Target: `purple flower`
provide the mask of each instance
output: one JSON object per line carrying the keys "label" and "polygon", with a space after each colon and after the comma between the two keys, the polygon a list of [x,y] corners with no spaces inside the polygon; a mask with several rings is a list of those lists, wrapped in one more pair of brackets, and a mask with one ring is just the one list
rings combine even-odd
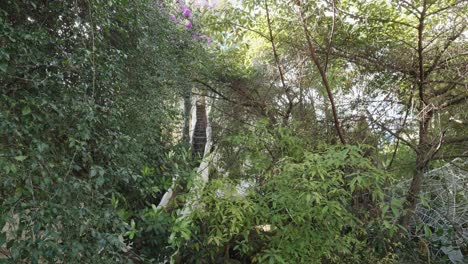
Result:
{"label": "purple flower", "polygon": [[206,42],[208,45],[212,43],[212,39],[205,35],[201,35],[197,33],[196,32],[192,38],[192,40],[202,42]]}
{"label": "purple flower", "polygon": [[170,18],[171,21],[175,23],[179,22],[178,21],[177,18],[173,15],[171,15]]}
{"label": "purple flower", "polygon": [[192,17],[192,13],[190,9],[188,9],[188,8],[184,10],[183,15],[188,18],[191,18]]}
{"label": "purple flower", "polygon": [[180,6],[180,9],[184,17],[189,18],[193,17],[192,16],[192,12],[188,7],[184,6]]}
{"label": "purple flower", "polygon": [[186,29],[188,29],[188,30],[192,28],[193,25],[191,21],[187,21],[185,24]]}

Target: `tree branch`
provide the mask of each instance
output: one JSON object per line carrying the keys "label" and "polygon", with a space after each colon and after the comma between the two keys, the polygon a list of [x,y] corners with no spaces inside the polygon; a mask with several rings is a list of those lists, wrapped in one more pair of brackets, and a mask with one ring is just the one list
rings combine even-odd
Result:
{"label": "tree branch", "polygon": [[457,1],[454,3],[449,5],[434,11],[427,14],[426,17],[428,17],[444,11],[458,5],[459,4],[464,2],[466,1]]}
{"label": "tree branch", "polygon": [[453,155],[443,156],[445,155],[439,156],[435,156],[430,159],[432,160],[442,160],[440,159],[448,160],[452,160],[458,158],[468,158],[468,155],[464,154],[459,154],[461,155]]}
{"label": "tree branch", "polygon": [[268,4],[267,0],[265,2],[265,7],[266,13],[267,23],[270,39],[271,44],[274,57],[275,63],[279,72],[280,77],[282,85],[288,100],[288,107],[286,112],[283,118],[284,123],[286,123],[292,111],[293,105],[293,101],[289,93],[289,89],[287,85],[286,84],[283,71],[283,68],[280,62],[279,55],[278,55],[275,43],[271,25],[272,24],[269,11]]}
{"label": "tree branch", "polygon": [[194,82],[201,84],[217,95],[222,99],[230,102],[236,104],[240,104],[234,101],[222,94],[210,85],[207,83],[201,80],[197,79],[193,79]]}
{"label": "tree branch", "polygon": [[374,119],[369,111],[367,111],[368,117],[369,120],[373,123],[377,125],[389,133],[396,138],[403,142],[408,146],[413,149],[416,153],[419,153],[419,151],[416,146],[407,140],[402,137],[397,133],[394,132],[390,129],[384,125],[375,120]]}
{"label": "tree branch", "polygon": [[316,53],[316,50],[312,43],[311,33],[309,32],[300,0],[296,0],[296,4],[298,5],[300,18],[302,23],[308,46],[310,56],[317,68],[320,74],[323,83],[326,89],[329,100],[331,105],[334,122],[335,128],[339,138],[342,144],[346,144],[346,141],[343,135],[340,123],[337,114],[336,106],[335,104],[333,95],[328,80],[326,73],[321,65]]}
{"label": "tree branch", "polygon": [[[411,106],[413,101],[414,89],[415,86],[413,84],[412,87],[410,97],[407,105],[407,109],[405,113],[404,119],[400,127],[403,128],[406,124],[407,118],[412,107]],[[388,166],[387,166],[386,170],[388,170],[391,166],[396,156],[397,151],[398,151],[400,140],[400,138],[397,138],[397,140],[393,154]],[[399,136],[401,130],[400,130],[396,132]]]}
{"label": "tree branch", "polygon": [[468,99],[468,94],[466,94],[459,97],[452,98],[451,100],[448,100],[444,103],[438,107],[438,110],[455,105],[463,102]]}
{"label": "tree branch", "polygon": [[336,5],[335,0],[332,0],[333,13],[332,28],[329,38],[327,46],[327,50],[325,58],[324,69],[326,72],[328,68],[329,57],[331,53],[332,44],[334,35],[335,33],[336,15]]}
{"label": "tree branch", "polygon": [[419,18],[418,14],[422,14],[421,13],[416,6],[415,6],[409,2],[405,0],[401,0],[399,1],[403,3],[406,5],[405,7],[402,3],[401,6],[409,12],[413,14],[414,15]]}
{"label": "tree branch", "polygon": [[464,136],[466,137],[452,138],[447,138],[443,140],[443,143],[446,144],[451,144],[460,143],[468,141],[468,136]]}
{"label": "tree branch", "polygon": [[466,27],[466,25],[463,25],[462,29],[456,34],[450,37],[445,44],[442,50],[437,55],[433,61],[433,62],[429,68],[425,73],[425,75],[426,77],[430,75],[431,74],[438,64],[443,55],[448,49],[455,40],[462,35],[463,32]]}
{"label": "tree branch", "polygon": [[417,29],[417,27],[408,23],[401,21],[391,19],[387,19],[375,18],[359,16],[345,11],[341,9],[337,9],[341,12],[355,19],[357,19],[363,21],[374,21],[384,23],[393,23],[408,27],[412,28]]}
{"label": "tree branch", "polygon": [[417,78],[417,73],[414,71],[396,67],[397,66],[390,64],[392,63],[387,63],[380,59],[373,58],[373,57],[366,54],[358,53],[350,54],[352,53],[340,49],[334,46],[333,50],[336,55],[345,58],[358,65],[365,67],[369,67],[369,64],[375,67],[380,70],[382,70],[399,73],[416,78]]}

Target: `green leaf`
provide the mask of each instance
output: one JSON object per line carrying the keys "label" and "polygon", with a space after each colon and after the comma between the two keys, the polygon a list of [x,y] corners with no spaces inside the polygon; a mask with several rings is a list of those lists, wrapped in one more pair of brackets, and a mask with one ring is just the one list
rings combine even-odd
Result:
{"label": "green leaf", "polygon": [[8,64],[3,62],[1,62],[0,65],[0,71],[4,73],[5,73],[7,72]]}
{"label": "green leaf", "polygon": [[4,246],[2,245],[5,244],[6,240],[6,233],[0,233],[0,247]]}
{"label": "green leaf", "polygon": [[19,156],[17,156],[16,155],[15,160],[20,161],[24,161],[27,157],[28,156],[21,155]]}
{"label": "green leaf", "polygon": [[328,206],[324,206],[322,209],[321,213],[324,215],[328,212],[329,208]]}
{"label": "green leaf", "polygon": [[432,235],[432,231],[429,226],[425,225],[424,228],[424,232],[426,237],[431,237]]}
{"label": "green leaf", "polygon": [[96,181],[96,185],[99,187],[103,185],[105,181],[105,178],[103,176],[99,176]]}
{"label": "green leaf", "polygon": [[382,214],[382,216],[384,216],[390,207],[390,206],[386,204],[386,205],[383,206],[381,210]]}
{"label": "green leaf", "polygon": [[391,201],[390,207],[393,213],[396,217],[399,217],[401,215],[402,201],[399,199],[393,198]]}
{"label": "green leaf", "polygon": [[22,110],[22,114],[23,116],[27,115],[31,113],[31,110],[29,106],[25,106]]}

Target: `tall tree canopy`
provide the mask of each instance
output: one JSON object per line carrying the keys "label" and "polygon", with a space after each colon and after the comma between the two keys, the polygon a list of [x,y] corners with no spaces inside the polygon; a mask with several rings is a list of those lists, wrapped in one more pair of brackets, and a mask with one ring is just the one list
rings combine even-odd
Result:
{"label": "tall tree canopy", "polygon": [[[438,171],[456,165],[459,179],[466,182],[467,128],[467,23],[468,3],[460,0],[335,0],[309,1],[249,0],[221,2],[148,0],[83,0],[73,1],[5,0],[0,5],[0,262],[15,263],[430,263],[462,263],[466,259],[466,213],[468,209],[466,190],[447,183],[447,176],[434,177]],[[419,217],[420,207],[446,220],[436,226]],[[447,208],[444,216],[432,201],[441,197],[454,200],[457,207]],[[430,184],[439,181],[441,193],[426,193],[428,171],[432,170]]]}

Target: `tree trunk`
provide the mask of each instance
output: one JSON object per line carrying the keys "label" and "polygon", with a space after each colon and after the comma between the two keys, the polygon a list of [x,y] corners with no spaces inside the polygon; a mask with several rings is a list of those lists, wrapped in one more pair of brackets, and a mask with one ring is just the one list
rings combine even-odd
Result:
{"label": "tree trunk", "polygon": [[431,106],[426,99],[425,90],[425,80],[426,78],[424,68],[424,49],[423,45],[425,21],[425,17],[427,9],[427,1],[423,0],[423,7],[419,18],[418,33],[418,47],[417,51],[418,59],[418,75],[417,83],[419,99],[419,140],[416,153],[416,170],[412,180],[410,188],[408,192],[404,206],[404,211],[400,219],[400,223],[403,227],[407,228],[411,219],[414,215],[420,192],[423,179],[427,164],[431,157],[432,148],[429,139],[429,127],[433,114]]}
{"label": "tree trunk", "polygon": [[419,124],[419,141],[417,149],[416,158],[416,170],[411,183],[410,188],[407,195],[404,207],[404,213],[400,219],[400,224],[404,227],[408,227],[411,219],[414,215],[414,213],[418,201],[418,197],[421,191],[421,187],[424,175],[429,161],[433,157],[434,150],[429,140],[429,126],[433,116],[433,111],[429,110],[426,114],[424,107],[429,107],[421,102],[420,113],[421,117]]}
{"label": "tree trunk", "polygon": [[296,3],[300,10],[300,17],[303,27],[308,47],[310,56],[315,65],[318,70],[322,80],[323,85],[325,86],[328,98],[330,102],[334,123],[335,129],[339,138],[339,139],[342,144],[346,144],[346,143],[338,117],[335,103],[333,94],[330,87],[326,71],[322,66],[317,56],[315,47],[312,42],[311,35],[307,27],[306,21],[300,0],[297,0]]}
{"label": "tree trunk", "polygon": [[184,117],[183,132],[183,142],[187,144],[188,145],[190,141],[190,129],[191,109],[191,91],[188,91],[186,97],[185,95],[183,99],[184,101],[184,114],[183,119]]}

